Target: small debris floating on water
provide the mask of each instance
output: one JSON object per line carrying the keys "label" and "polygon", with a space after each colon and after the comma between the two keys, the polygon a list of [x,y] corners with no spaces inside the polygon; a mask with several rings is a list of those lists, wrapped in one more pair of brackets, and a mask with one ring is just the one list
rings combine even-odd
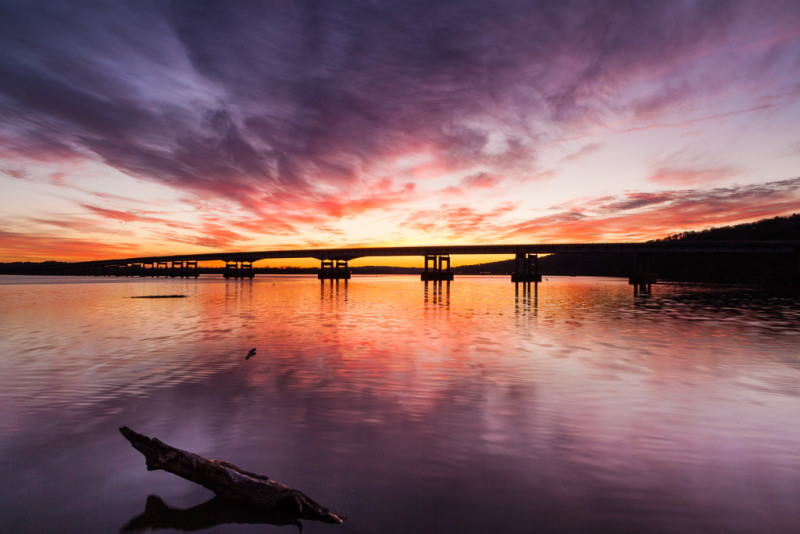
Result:
{"label": "small debris floating on water", "polygon": [[171,295],[153,295],[135,296],[129,297],[136,299],[148,299],[171,298],[184,298],[187,296],[183,294],[175,294]]}
{"label": "small debris floating on water", "polygon": [[251,348],[245,359],[246,360],[248,360],[256,354],[256,348]]}

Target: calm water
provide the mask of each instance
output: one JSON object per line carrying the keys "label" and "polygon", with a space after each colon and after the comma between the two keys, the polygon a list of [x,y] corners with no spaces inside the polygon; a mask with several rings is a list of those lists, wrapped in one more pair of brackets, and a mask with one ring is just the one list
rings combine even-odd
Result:
{"label": "calm water", "polygon": [[[176,511],[171,517],[186,529],[209,519],[194,507],[211,498],[209,491],[163,471],[147,472],[142,458],[116,430],[122,425],[207,457],[223,459],[296,487],[348,519],[341,527],[305,521],[304,532],[374,533],[593,532],[800,532],[800,301],[788,297],[761,295],[745,289],[658,285],[651,296],[635,298],[625,280],[551,277],[529,293],[500,277],[459,277],[449,285],[424,284],[414,277],[359,277],[337,284],[304,277],[263,277],[251,281],[0,277],[0,528],[4,532],[116,532],[144,511],[148,495],[156,495]],[[205,532],[296,531],[296,527],[222,523]],[[185,294],[181,299],[131,299],[158,294]]]}

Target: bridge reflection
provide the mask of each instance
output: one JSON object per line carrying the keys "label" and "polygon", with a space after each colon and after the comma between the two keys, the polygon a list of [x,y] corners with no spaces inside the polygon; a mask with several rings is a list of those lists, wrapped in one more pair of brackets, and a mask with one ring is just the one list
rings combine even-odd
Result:
{"label": "bridge reflection", "polygon": [[532,311],[534,316],[536,316],[538,309],[538,282],[519,282],[515,284],[515,312],[518,314],[528,314]]}
{"label": "bridge reflection", "polygon": [[328,278],[326,279],[320,279],[320,300],[337,300],[341,297],[346,302],[348,298],[348,279],[341,279]]}
{"label": "bridge reflection", "polygon": [[425,280],[424,285],[424,302],[426,305],[430,304],[437,307],[448,308],[450,307],[450,280]]}

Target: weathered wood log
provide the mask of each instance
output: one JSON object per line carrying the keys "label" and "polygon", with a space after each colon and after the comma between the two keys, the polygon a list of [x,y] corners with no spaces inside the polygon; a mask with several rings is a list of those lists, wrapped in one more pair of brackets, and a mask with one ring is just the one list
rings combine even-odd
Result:
{"label": "weathered wood log", "polygon": [[221,498],[245,505],[299,519],[315,520],[339,524],[343,522],[343,517],[332,513],[326,508],[317,503],[300,491],[273,480],[266,476],[249,472],[225,461],[207,459],[199,455],[170,446],[155,438],[151,438],[138,433],[127,427],[121,427],[119,430],[132,446],[145,456],[147,470],[164,470],[198,484],[210,490]]}

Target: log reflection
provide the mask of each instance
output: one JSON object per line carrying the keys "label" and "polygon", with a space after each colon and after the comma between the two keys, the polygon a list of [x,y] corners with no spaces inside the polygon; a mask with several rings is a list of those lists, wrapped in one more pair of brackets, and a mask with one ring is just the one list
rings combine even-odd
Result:
{"label": "log reflection", "polygon": [[150,530],[172,529],[184,531],[197,531],[225,524],[266,524],[279,526],[288,525],[295,525],[302,533],[302,525],[297,518],[289,515],[272,512],[267,512],[233,502],[219,497],[215,497],[201,504],[185,509],[173,508],[166,504],[160,496],[151,495],[146,500],[145,511],[132,519],[119,530],[123,533],[140,532]]}

